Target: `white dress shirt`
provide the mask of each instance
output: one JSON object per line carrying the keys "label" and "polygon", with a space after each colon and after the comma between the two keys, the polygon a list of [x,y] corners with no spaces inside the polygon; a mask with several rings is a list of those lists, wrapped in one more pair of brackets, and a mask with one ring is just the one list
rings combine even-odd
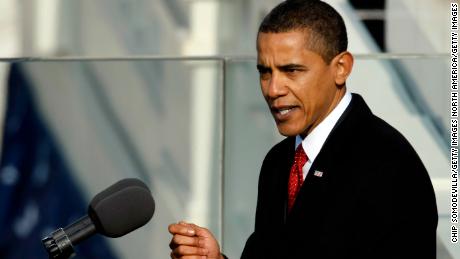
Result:
{"label": "white dress shirt", "polygon": [[298,135],[296,136],[295,147],[296,149],[301,142],[304,150],[308,158],[308,160],[302,169],[304,180],[307,174],[311,167],[316,157],[319,153],[323,145],[340,117],[348,106],[351,101],[352,97],[351,93],[348,90],[339,103],[334,109],[320,124],[315,127],[311,133],[306,136],[304,140]]}

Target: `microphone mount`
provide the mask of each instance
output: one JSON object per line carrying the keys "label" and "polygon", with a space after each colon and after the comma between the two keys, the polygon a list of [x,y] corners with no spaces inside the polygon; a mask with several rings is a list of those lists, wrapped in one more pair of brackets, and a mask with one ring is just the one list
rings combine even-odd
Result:
{"label": "microphone mount", "polygon": [[43,239],[42,242],[49,254],[49,258],[58,259],[64,259],[69,258],[75,254],[73,246],[63,228],[59,228],[48,236]]}
{"label": "microphone mount", "polygon": [[[57,229],[46,237],[41,240],[51,259],[64,259],[72,257],[75,253],[74,246],[96,233],[101,234],[105,236],[114,238],[122,236],[146,224],[152,218],[155,208],[155,203],[151,193],[147,186],[141,181],[137,179],[123,179],[104,190],[98,194],[92,199],[88,208],[88,214],[79,219],[66,227]],[[136,213],[131,212],[136,211]]]}

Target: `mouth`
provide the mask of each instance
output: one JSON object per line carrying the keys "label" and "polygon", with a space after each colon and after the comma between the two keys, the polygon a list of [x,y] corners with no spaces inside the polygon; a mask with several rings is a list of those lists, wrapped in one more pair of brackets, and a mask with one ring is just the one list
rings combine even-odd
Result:
{"label": "mouth", "polygon": [[277,121],[282,121],[288,119],[289,117],[292,113],[297,107],[298,106],[283,106],[281,107],[271,107],[271,109],[272,113]]}

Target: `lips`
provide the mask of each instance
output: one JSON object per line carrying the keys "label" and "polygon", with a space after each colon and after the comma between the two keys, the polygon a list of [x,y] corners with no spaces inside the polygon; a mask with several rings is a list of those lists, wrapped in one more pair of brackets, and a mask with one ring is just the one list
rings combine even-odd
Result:
{"label": "lips", "polygon": [[293,109],[291,108],[287,108],[285,109],[281,109],[277,111],[282,115],[284,115],[288,113]]}
{"label": "lips", "polygon": [[272,106],[271,109],[273,115],[277,121],[282,121],[288,119],[289,117],[292,113],[297,107],[298,106]]}

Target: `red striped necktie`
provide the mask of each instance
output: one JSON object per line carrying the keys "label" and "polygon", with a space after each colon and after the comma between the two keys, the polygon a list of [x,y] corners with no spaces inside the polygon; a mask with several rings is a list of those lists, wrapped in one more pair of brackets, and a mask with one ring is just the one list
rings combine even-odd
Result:
{"label": "red striped necktie", "polygon": [[303,183],[303,176],[302,169],[306,162],[307,162],[308,158],[301,144],[299,144],[295,151],[294,162],[291,168],[289,177],[288,188],[288,211],[290,212],[294,204],[297,195]]}

